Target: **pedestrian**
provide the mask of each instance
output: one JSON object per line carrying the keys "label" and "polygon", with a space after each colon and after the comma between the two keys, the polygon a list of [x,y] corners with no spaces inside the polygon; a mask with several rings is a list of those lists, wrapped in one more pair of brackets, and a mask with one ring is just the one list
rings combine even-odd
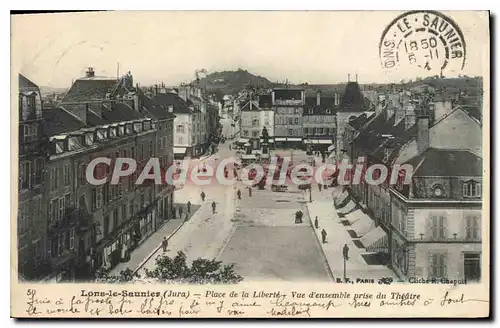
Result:
{"label": "pedestrian", "polygon": [[172,218],[175,219],[176,217],[176,211],[175,207],[172,207]]}
{"label": "pedestrian", "polygon": [[349,258],[349,248],[347,244],[345,244],[343,248],[343,255],[346,260],[350,259]]}
{"label": "pedestrian", "polygon": [[320,228],[319,227],[318,216],[316,216],[315,219],[314,224],[316,229]]}
{"label": "pedestrian", "polygon": [[237,192],[237,196],[240,201],[241,199],[241,192],[238,188]]}
{"label": "pedestrian", "polygon": [[189,200],[187,203],[187,211],[189,215],[191,212],[191,203]]}
{"label": "pedestrian", "polygon": [[212,203],[212,206],[213,214],[215,214],[216,208],[216,204],[214,200]]}
{"label": "pedestrian", "polygon": [[325,229],[322,229],[321,233],[322,239],[322,243],[326,243],[327,231],[326,233]]}
{"label": "pedestrian", "polygon": [[180,206],[179,209],[179,218],[182,218],[183,210],[182,206]]}
{"label": "pedestrian", "polygon": [[250,187],[248,187],[249,191],[249,197],[252,197],[252,188]]}
{"label": "pedestrian", "polygon": [[229,149],[231,152],[231,144],[229,144]]}
{"label": "pedestrian", "polygon": [[165,236],[162,242],[163,253],[164,252],[168,251],[167,250],[168,245],[168,241],[167,240]]}
{"label": "pedestrian", "polygon": [[205,196],[206,196],[204,192],[202,190],[201,194],[201,198],[203,202],[205,200]]}
{"label": "pedestrian", "polygon": [[320,183],[318,183],[318,187],[320,192],[322,191],[322,184]]}

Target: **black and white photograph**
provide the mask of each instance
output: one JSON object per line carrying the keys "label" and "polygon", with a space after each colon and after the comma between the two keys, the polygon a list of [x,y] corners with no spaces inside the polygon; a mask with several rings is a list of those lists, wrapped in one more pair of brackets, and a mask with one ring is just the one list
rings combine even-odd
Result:
{"label": "black and white photograph", "polygon": [[127,11],[25,14],[11,16],[12,196],[12,255],[17,275],[11,278],[14,317],[246,317],[287,318],[391,315],[408,317],[425,315],[487,316],[489,303],[490,87],[489,13],[485,11],[413,11],[204,11]]}

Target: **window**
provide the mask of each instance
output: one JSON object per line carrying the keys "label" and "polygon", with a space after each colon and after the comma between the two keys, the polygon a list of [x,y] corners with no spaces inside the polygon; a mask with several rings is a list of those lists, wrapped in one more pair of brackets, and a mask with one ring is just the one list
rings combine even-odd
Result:
{"label": "window", "polygon": [[446,238],[446,217],[442,216],[434,215],[430,217],[431,231],[431,236],[433,240],[438,240]]}
{"label": "window", "polygon": [[37,137],[37,130],[38,132],[37,126],[36,124],[33,124],[29,125],[24,125],[23,128],[23,140],[26,142],[32,141],[36,139]]}
{"label": "window", "polygon": [[109,228],[110,220],[109,215],[107,215],[104,217],[103,226],[104,226],[103,229],[104,238],[106,238],[108,236],[109,232]]}
{"label": "window", "polygon": [[463,185],[463,196],[466,197],[481,197],[481,183],[473,180],[469,180],[471,181],[464,182]]}
{"label": "window", "polygon": [[464,253],[464,277],[465,277],[467,281],[479,281],[481,278],[481,267],[480,262],[481,260],[480,253],[473,252],[466,252],[468,253]]}
{"label": "window", "polygon": [[479,240],[480,238],[480,220],[479,216],[473,215],[467,215],[465,219],[465,224],[466,228],[465,233],[465,239],[468,240]]}
{"label": "window", "polygon": [[64,185],[66,186],[70,185],[70,165],[69,163],[65,163],[63,167],[63,177]]}
{"label": "window", "polygon": [[313,114],[313,109],[309,109],[309,114]]}
{"label": "window", "polygon": [[39,158],[38,160],[37,158],[34,164],[34,183],[35,185],[43,183],[42,182],[44,164],[43,159]]}
{"label": "window", "polygon": [[123,205],[122,206],[122,211],[121,209],[122,213],[121,213],[122,215],[122,220],[123,222],[127,220],[127,205],[125,204]]}
{"label": "window", "polygon": [[100,208],[103,204],[103,191],[102,187],[97,187],[92,190],[92,209],[95,210]]}
{"label": "window", "polygon": [[292,129],[288,129],[288,134],[289,136],[293,136],[293,130]]}
{"label": "window", "polygon": [[152,157],[153,157],[154,153],[153,141],[149,141],[149,156]]}
{"label": "window", "polygon": [[253,119],[252,122],[252,126],[258,126],[259,124],[259,119]]}
{"label": "window", "polygon": [[131,147],[131,155],[130,153],[131,158],[136,159],[136,156],[135,147]]}
{"label": "window", "polygon": [[144,143],[141,143],[140,145],[139,156],[139,160],[143,160],[144,158],[144,150],[145,146],[144,148]]}
{"label": "window", "polygon": [[59,188],[60,184],[60,168],[55,168],[54,171],[54,187],[55,189]]}
{"label": "window", "polygon": [[183,136],[182,138],[181,136],[177,138],[178,145],[179,144],[181,144],[182,146],[183,142]]}
{"label": "window", "polygon": [[446,253],[430,253],[429,256],[429,274],[430,278],[445,278],[447,273],[446,272]]}
{"label": "window", "polygon": [[118,208],[115,208],[113,211],[113,231],[116,231],[119,225],[119,213]]}
{"label": "window", "polygon": [[252,131],[252,137],[258,137],[259,136],[259,132],[257,131]]}
{"label": "window", "polygon": [[295,118],[294,122],[295,120],[295,125],[298,125],[299,123],[299,118]]}
{"label": "window", "polygon": [[62,233],[62,234],[58,236],[57,241],[57,255],[60,256],[63,254],[64,250],[64,245],[65,233]]}
{"label": "window", "polygon": [[184,133],[184,126],[182,125],[177,125],[176,130],[177,133]]}
{"label": "window", "polygon": [[31,162],[30,162],[23,162],[22,164],[21,162],[20,174],[21,172],[20,181],[20,189],[27,189],[31,187],[32,164]]}
{"label": "window", "polygon": [[291,125],[293,124],[293,118],[288,118],[288,124]]}
{"label": "window", "polygon": [[78,185],[81,186],[85,185],[86,183],[86,164],[82,164],[84,163],[80,164],[79,163],[78,170]]}
{"label": "window", "polygon": [[75,229],[73,228],[70,229],[69,244],[69,249],[72,250],[74,249],[75,245]]}
{"label": "window", "polygon": [[57,214],[56,218],[57,220],[61,220],[65,215],[66,204],[65,203],[66,199],[64,197],[60,197],[62,198],[59,198],[58,203]]}
{"label": "window", "polygon": [[22,235],[26,233],[28,229],[27,224],[28,221],[26,213],[24,211],[20,210],[18,213],[18,232],[21,236]]}
{"label": "window", "polygon": [[331,114],[331,110],[330,109],[326,109],[326,114]]}

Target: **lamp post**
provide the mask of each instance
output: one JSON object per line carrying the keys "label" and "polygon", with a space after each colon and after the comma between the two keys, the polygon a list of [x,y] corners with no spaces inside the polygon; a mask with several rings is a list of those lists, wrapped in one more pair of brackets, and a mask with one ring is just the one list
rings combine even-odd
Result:
{"label": "lamp post", "polygon": [[346,271],[346,265],[347,261],[349,258],[348,254],[349,250],[349,248],[346,243],[342,249],[344,261],[344,280],[348,279],[347,278]]}
{"label": "lamp post", "polygon": [[310,185],[309,188],[309,202],[312,203],[312,185]]}

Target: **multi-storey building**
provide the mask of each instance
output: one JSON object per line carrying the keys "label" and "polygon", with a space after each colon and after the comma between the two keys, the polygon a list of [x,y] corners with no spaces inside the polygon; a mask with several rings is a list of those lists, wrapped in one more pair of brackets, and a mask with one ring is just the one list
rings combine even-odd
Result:
{"label": "multi-storey building", "polygon": [[303,148],[303,137],[302,118],[305,102],[305,89],[282,88],[272,89],[272,104],[275,111],[274,118],[274,130],[276,147],[281,148]]}
{"label": "multi-storey building", "polygon": [[348,82],[346,86],[344,94],[341,98],[340,105],[336,114],[336,146],[335,144],[337,158],[340,159],[344,156],[344,152],[347,150],[345,145],[343,144],[344,130],[345,126],[351,121],[369,109],[367,102],[364,97],[357,82]]}
{"label": "multi-storey building", "polygon": [[[411,277],[436,277],[477,279],[480,275],[481,224],[481,178],[482,174],[481,143],[481,124],[459,106],[451,106],[447,99],[441,97],[430,103],[421,102],[405,92],[383,96],[375,114],[369,115],[364,114],[348,123],[345,133],[345,144],[350,146],[347,153],[350,160],[361,157],[365,158],[365,167],[378,163],[388,167],[388,173],[399,164],[403,170],[412,170],[412,179],[409,184],[403,184],[400,178],[395,185],[389,184],[389,179],[380,185],[362,183],[350,186],[350,191],[357,201],[373,218],[377,227],[370,232],[369,244],[364,245],[368,251],[388,252],[393,270],[403,279]],[[439,110],[434,110],[437,102]]]}
{"label": "multi-storey building", "polygon": [[[121,261],[127,260],[132,250],[171,217],[166,204],[172,204],[173,188],[166,186],[157,186],[153,183],[134,184],[145,163],[152,157],[159,157],[168,161],[172,152],[171,139],[173,116],[166,110],[166,114],[151,106],[148,99],[133,86],[130,73],[119,79],[95,77],[93,69],[89,69],[86,76],[75,81],[58,106],[43,111],[43,129],[45,160],[45,169],[42,179],[48,182],[42,185],[42,204],[47,204],[42,210],[47,238],[41,239],[40,248],[42,266],[36,274],[55,281],[90,278],[99,269],[109,269]],[[118,184],[110,184],[110,178],[117,157],[134,158],[137,162],[137,170],[133,175],[121,179]],[[111,160],[110,165],[100,164],[93,170],[96,178],[108,178],[103,184],[93,185],[86,180],[87,165],[96,157],[104,157]]]}
{"label": "multi-storey building", "polygon": [[241,111],[240,126],[241,136],[240,140],[252,144],[255,148],[259,144],[258,140],[260,140],[263,129],[266,128],[269,136],[268,142],[273,144],[274,128],[274,113],[272,105],[271,95],[261,95],[257,96],[251,95],[249,101],[241,107]]}
{"label": "multi-storey building", "polygon": [[17,224],[18,270],[21,279],[36,279],[47,270],[46,259],[44,251],[44,245],[46,241],[46,216],[44,216],[45,207],[43,199],[43,191],[45,163],[44,142],[42,132],[43,114],[41,94],[38,86],[24,76],[20,74],[18,79],[19,83],[19,167]]}
{"label": "multi-storey building", "polygon": [[340,97],[336,94],[332,97],[321,96],[321,92],[317,91],[316,97],[307,97],[302,120],[304,137],[303,141],[307,149],[311,151],[323,151],[321,152],[333,151],[335,146],[336,130],[336,112],[340,103]]}

